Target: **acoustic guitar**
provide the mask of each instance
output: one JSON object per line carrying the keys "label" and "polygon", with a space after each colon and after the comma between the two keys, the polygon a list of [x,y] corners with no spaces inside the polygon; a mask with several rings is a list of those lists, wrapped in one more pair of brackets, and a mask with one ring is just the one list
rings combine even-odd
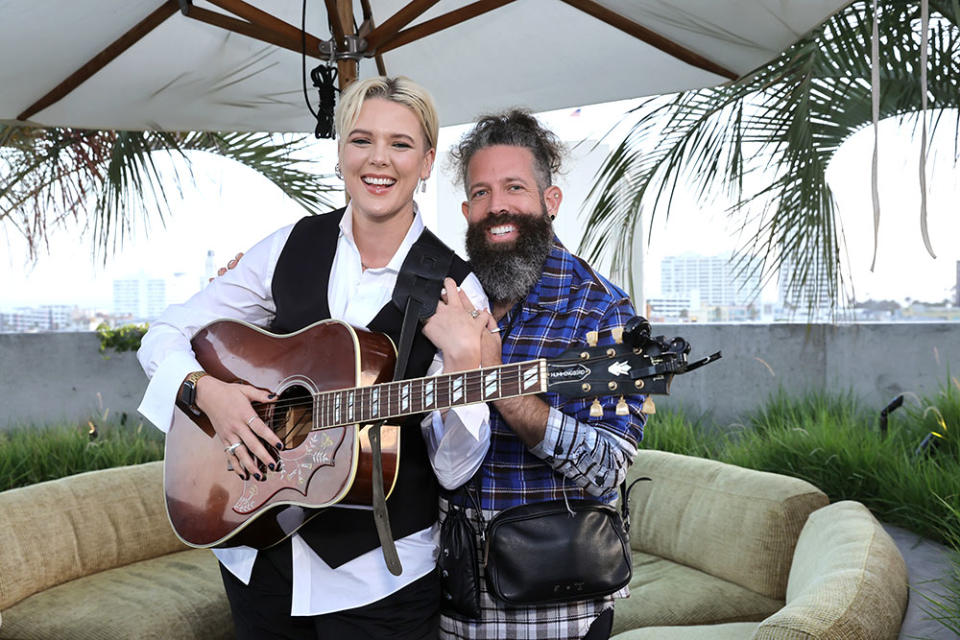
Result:
{"label": "acoustic guitar", "polygon": [[[321,321],[293,334],[276,335],[240,321],[219,320],[200,330],[191,342],[203,370],[225,382],[242,382],[277,393],[276,401],[253,406],[283,444],[282,451],[263,443],[281,463],[277,471],[260,470],[266,480],[242,479],[227,469],[222,444],[206,417],[178,405],[166,441],[164,478],[167,512],[176,535],[189,546],[203,548],[248,545],[262,550],[285,539],[332,504],[371,505],[372,456],[365,426],[372,422],[516,396],[553,392],[570,397],[607,397],[620,415],[628,410],[622,396],[632,394],[668,394],[672,378],[721,357],[719,353],[689,365],[686,358],[690,346],[682,339],[649,338],[649,324],[639,316],[626,325],[626,342],[621,331],[614,332],[617,345],[598,346],[595,332],[587,336],[588,346],[571,349],[554,360],[540,359],[422,378],[390,382],[397,354],[389,337],[332,320]],[[381,435],[385,488],[392,490],[400,460],[399,427],[384,427]],[[591,407],[592,416],[603,416],[603,407],[596,398]]]}

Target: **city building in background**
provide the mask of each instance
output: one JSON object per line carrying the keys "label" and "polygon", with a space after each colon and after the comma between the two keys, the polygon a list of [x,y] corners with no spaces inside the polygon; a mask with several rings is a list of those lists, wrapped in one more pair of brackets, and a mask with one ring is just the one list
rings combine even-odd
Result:
{"label": "city building in background", "polygon": [[132,322],[147,322],[159,316],[167,306],[166,287],[166,281],[161,278],[148,277],[142,270],[137,276],[113,280],[113,313],[119,316],[129,316]]}
{"label": "city building in background", "polygon": [[646,310],[650,320],[656,322],[671,321],[694,322],[740,322],[766,320],[759,298],[761,287],[759,275],[752,273],[745,273],[738,268],[731,251],[717,255],[709,256],[692,253],[665,257],[660,263],[660,294],[647,300]]}

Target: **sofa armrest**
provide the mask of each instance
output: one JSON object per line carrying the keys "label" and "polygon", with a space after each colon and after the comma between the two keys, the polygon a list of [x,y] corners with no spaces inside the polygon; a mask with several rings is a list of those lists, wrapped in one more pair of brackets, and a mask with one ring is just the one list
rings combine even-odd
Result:
{"label": "sofa armrest", "polygon": [[788,636],[799,640],[831,637],[885,639],[895,640],[898,636],[908,598],[908,577],[905,563],[894,542],[865,506],[857,502],[842,501],[820,509],[810,516],[798,540],[789,577],[786,607],[762,622],[753,638],[771,640]]}

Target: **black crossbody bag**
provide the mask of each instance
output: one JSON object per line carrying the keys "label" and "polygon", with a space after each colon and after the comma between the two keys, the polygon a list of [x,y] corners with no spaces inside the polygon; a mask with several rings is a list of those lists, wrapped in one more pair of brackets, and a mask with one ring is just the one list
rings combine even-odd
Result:
{"label": "black crossbody bag", "polygon": [[[617,592],[631,582],[632,570],[629,537],[629,492],[636,483],[650,478],[639,478],[628,486],[620,484],[621,510],[592,499],[556,500],[526,504],[502,510],[485,526],[481,511],[476,509],[481,535],[486,583],[492,596],[510,605],[531,605],[595,599]],[[441,529],[440,564],[445,606],[469,618],[479,618],[479,580],[473,529],[463,507],[451,501],[447,517]],[[461,487],[460,492],[473,493]]]}

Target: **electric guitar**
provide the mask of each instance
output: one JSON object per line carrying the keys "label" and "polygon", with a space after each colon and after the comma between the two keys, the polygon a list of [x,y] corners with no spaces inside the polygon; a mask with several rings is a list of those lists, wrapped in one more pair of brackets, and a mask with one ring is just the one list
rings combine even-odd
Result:
{"label": "electric guitar", "polygon": [[[175,533],[188,545],[202,548],[247,545],[263,549],[282,541],[328,507],[335,504],[371,505],[373,460],[364,425],[383,420],[516,396],[552,392],[571,397],[594,397],[590,416],[601,417],[605,410],[598,397],[616,401],[613,411],[623,416],[629,409],[622,396],[633,394],[668,394],[673,377],[720,358],[720,352],[688,365],[689,345],[682,339],[649,338],[650,325],[639,316],[614,333],[615,345],[597,346],[596,332],[587,335],[587,346],[572,348],[557,358],[533,360],[416,379],[391,381],[396,355],[392,341],[385,335],[351,327],[341,321],[325,320],[292,334],[276,335],[240,321],[220,320],[205,327],[191,339],[195,355],[205,371],[225,382],[242,382],[277,393],[276,401],[253,406],[283,444],[281,451],[264,442],[281,464],[277,471],[260,470],[265,481],[243,480],[227,469],[222,444],[207,418],[178,405],[166,441],[164,478],[167,512]],[[392,491],[400,459],[399,427],[384,427],[381,435],[385,488]]]}

